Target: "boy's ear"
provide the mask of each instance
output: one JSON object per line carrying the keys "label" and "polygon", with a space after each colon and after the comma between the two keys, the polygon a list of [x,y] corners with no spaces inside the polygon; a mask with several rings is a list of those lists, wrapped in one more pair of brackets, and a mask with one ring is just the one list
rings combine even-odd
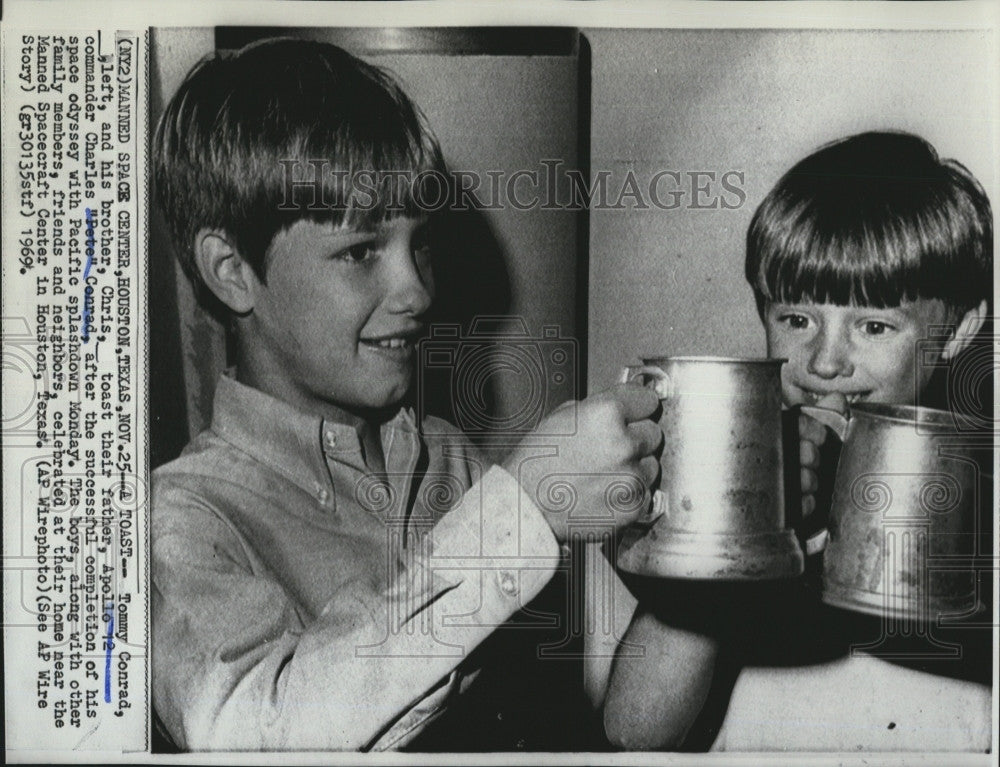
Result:
{"label": "boy's ear", "polygon": [[204,283],[216,297],[238,315],[245,315],[254,308],[255,289],[259,281],[251,266],[242,257],[225,231],[204,229],[196,235],[194,250],[195,263]]}
{"label": "boy's ear", "polygon": [[953,336],[948,340],[942,353],[942,358],[946,360],[954,359],[972,340],[982,328],[987,316],[987,303],[984,299],[979,305],[974,307],[965,313],[959,321]]}

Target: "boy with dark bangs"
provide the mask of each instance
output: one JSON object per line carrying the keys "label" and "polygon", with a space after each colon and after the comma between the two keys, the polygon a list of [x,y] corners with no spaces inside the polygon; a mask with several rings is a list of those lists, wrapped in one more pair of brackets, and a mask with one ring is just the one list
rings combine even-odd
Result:
{"label": "boy with dark bangs", "polygon": [[[940,159],[927,141],[907,133],[864,133],[826,146],[797,164],[782,178],[756,211],[747,235],[746,273],[765,329],[769,356],[788,359],[781,372],[784,406],[809,405],[845,413],[851,404],[862,401],[947,407],[931,384],[932,372],[948,367],[976,338],[988,315],[993,289],[993,227],[989,201],[976,179],[958,162]],[[829,751],[981,751],[990,749],[991,713],[989,630],[955,627],[947,639],[961,645],[960,658],[927,655],[914,663],[887,659],[856,650],[862,645],[876,646],[884,627],[880,619],[823,606],[818,599],[819,556],[811,556],[804,579],[786,584],[719,585],[698,590],[702,605],[660,595],[642,596],[624,641],[646,646],[645,658],[617,657],[606,698],[605,723],[610,739],[630,748],[707,748],[737,751],[784,750]],[[826,510],[803,498],[803,538],[821,539]],[[836,439],[831,436],[823,452],[819,475],[836,467]],[[824,432],[802,445],[804,463],[816,462]],[[987,499],[980,510],[984,539],[991,537],[991,505]],[[804,476],[803,492],[818,488]]]}
{"label": "boy with dark bangs", "polygon": [[[627,386],[555,409],[537,428],[546,450],[533,449],[527,437],[500,466],[487,466],[458,431],[440,422],[418,423],[408,403],[416,345],[434,296],[433,256],[417,188],[395,182],[444,168],[440,151],[421,114],[387,74],[328,44],[278,39],[208,59],[193,69],[165,111],[154,141],[156,186],[188,277],[229,321],[237,364],[218,382],[211,427],[189,443],[181,457],[154,472],[152,507],[152,675],[154,708],[172,739],[183,749],[261,750],[378,749],[403,747],[440,715],[477,674],[472,650],[539,592],[555,571],[569,522],[539,502],[547,475],[573,476],[582,508],[604,509],[607,486],[628,477],[635,507],[608,511],[617,527],[628,523],[648,505],[662,434],[650,417],[658,406],[655,393]],[[402,196],[384,197],[365,190],[383,172]],[[288,184],[289,167],[304,169],[305,184]],[[370,174],[365,186],[353,184],[356,173]]]}
{"label": "boy with dark bangs", "polygon": [[971,342],[985,322],[992,293],[992,218],[988,199],[979,184],[965,168],[953,160],[939,161],[933,148],[919,137],[896,133],[869,133],[833,144],[797,164],[780,182],[759,208],[748,231],[746,270],[766,332],[769,356],[789,358],[782,375],[785,405],[820,405],[843,411],[843,405],[861,401],[929,405],[925,394],[931,373],[940,367],[932,360],[917,361],[918,341],[929,338],[932,327],[949,327],[949,336],[939,354],[948,363]]}

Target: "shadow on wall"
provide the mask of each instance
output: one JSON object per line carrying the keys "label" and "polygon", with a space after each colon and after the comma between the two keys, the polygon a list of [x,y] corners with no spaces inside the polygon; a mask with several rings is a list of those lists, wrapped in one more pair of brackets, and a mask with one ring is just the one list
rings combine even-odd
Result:
{"label": "shadow on wall", "polygon": [[[430,329],[444,325],[457,326],[459,340],[473,333],[473,320],[484,315],[504,315],[509,311],[511,302],[510,277],[505,253],[490,222],[480,211],[471,208],[467,210],[444,210],[436,214],[432,227],[436,300],[426,320]],[[421,378],[419,412],[454,422],[454,395],[455,368],[448,366],[440,370],[423,364],[426,360],[419,358],[417,375]],[[484,380],[479,405],[487,415],[496,409],[495,381],[488,376]]]}

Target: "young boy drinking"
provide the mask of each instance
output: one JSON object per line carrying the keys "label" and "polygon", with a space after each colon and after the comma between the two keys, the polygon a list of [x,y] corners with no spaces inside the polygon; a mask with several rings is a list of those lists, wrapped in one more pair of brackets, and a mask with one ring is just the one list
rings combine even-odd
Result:
{"label": "young boy drinking", "polygon": [[[765,329],[769,356],[788,359],[781,372],[784,405],[811,405],[844,412],[855,402],[944,405],[928,402],[932,371],[950,365],[972,341],[986,320],[992,289],[992,218],[988,198],[974,177],[956,161],[940,160],[928,142],[910,134],[888,132],[860,134],[824,147],[791,168],[757,209],[747,235],[746,271]],[[881,620],[828,607],[819,603],[817,556],[807,562],[807,576],[794,584],[647,584],[624,641],[645,647],[645,657],[618,657],[606,692],[605,721],[610,739],[628,747],[645,748],[713,745],[714,750],[781,750],[846,751],[867,750],[980,751],[990,748],[989,629],[953,629],[948,639],[961,646],[961,658],[935,656],[934,641],[916,662],[901,662],[901,656],[913,657],[914,643],[894,648],[895,661],[855,651],[886,639]],[[823,430],[802,444],[803,463],[816,463]],[[928,359],[926,340],[944,328],[949,331]],[[697,593],[695,609],[670,593]],[[987,500],[979,511],[988,520],[992,508]],[[807,478],[803,490],[817,489]]]}
{"label": "young boy drinking", "polygon": [[[236,364],[218,383],[211,426],[189,444],[180,458],[154,472],[152,511],[153,702],[158,716],[176,744],[185,749],[380,749],[401,747],[433,721],[476,676],[471,651],[540,591],[556,567],[568,520],[540,502],[549,475],[573,476],[580,507],[602,509],[609,483],[631,480],[635,503],[614,515],[614,525],[625,525],[648,505],[662,434],[649,418],[658,406],[654,393],[629,386],[556,409],[538,426],[536,446],[527,437],[501,466],[485,466],[461,434],[442,423],[418,423],[407,399],[413,379],[415,347],[434,297],[433,261],[417,184],[397,183],[443,167],[440,150],[419,112],[389,75],[328,44],[273,39],[206,60],[193,69],[164,112],[154,143],[156,188],[185,270],[203,297],[227,314]],[[372,194],[371,174],[387,173],[394,183]],[[309,183],[288,184],[289,166]],[[356,173],[369,174],[361,186],[350,182]]]}

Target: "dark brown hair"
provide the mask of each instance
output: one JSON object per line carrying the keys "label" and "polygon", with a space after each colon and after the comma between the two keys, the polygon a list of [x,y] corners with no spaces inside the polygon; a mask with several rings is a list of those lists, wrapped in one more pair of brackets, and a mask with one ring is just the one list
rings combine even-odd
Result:
{"label": "dark brown hair", "polygon": [[246,46],[239,51],[215,53],[195,65],[171,100],[159,123],[153,143],[154,177],[157,195],[177,246],[179,259],[202,299],[210,299],[192,260],[196,234],[204,228],[224,230],[261,279],[266,280],[265,255],[275,235],[303,218],[364,228],[397,215],[416,215],[419,206],[413,183],[392,183],[393,195],[379,194],[343,179],[399,172],[412,179],[429,171],[443,175],[444,165],[439,147],[422,114],[388,73],[331,44],[295,39],[271,39]]}
{"label": "dark brown hair", "polygon": [[933,146],[918,136],[897,132],[869,132],[829,144],[795,165],[783,176],[758,208],[748,229],[745,272],[762,314],[767,301],[790,303],[812,302],[881,307],[898,306],[904,299],[935,298],[943,300],[953,312],[963,312],[992,296],[993,231],[989,200],[979,183],[965,167],[953,160],[940,160]]}

